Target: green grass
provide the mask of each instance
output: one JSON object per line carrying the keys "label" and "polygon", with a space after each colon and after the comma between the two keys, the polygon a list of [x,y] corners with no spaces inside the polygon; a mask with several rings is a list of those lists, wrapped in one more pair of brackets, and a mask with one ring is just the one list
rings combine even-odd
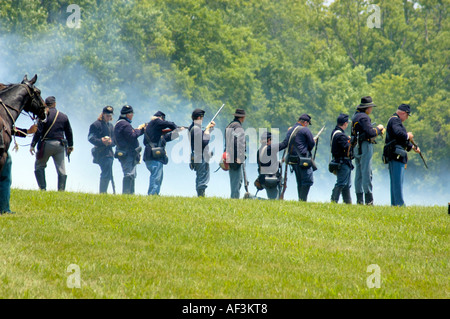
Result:
{"label": "green grass", "polygon": [[[229,199],[104,195],[13,190],[11,204],[17,214],[0,216],[0,298],[259,298],[269,299],[314,298],[450,298],[449,239],[449,217],[446,207],[418,207],[396,208],[382,206],[368,207],[352,205],[282,201],[236,200]],[[67,278],[72,274],[65,272],[71,263],[80,266],[81,288],[67,288]],[[372,264],[379,265],[381,272],[381,288],[368,288],[366,281],[371,274],[366,268]]]}

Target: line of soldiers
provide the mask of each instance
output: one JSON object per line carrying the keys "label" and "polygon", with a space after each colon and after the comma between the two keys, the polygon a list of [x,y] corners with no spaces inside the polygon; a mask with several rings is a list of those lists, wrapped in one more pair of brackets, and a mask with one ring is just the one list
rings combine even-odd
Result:
{"label": "line of soldiers", "polygon": [[[156,112],[148,123],[141,124],[135,129],[131,126],[134,110],[130,105],[124,105],[121,110],[119,119],[115,125],[110,124],[114,109],[110,106],[106,106],[96,122],[90,126],[88,139],[95,146],[93,150],[94,162],[100,165],[101,170],[100,183],[100,193],[106,193],[112,177],[112,165],[114,158],[118,158],[123,170],[123,194],[134,194],[136,174],[136,166],[140,161],[142,149],[139,145],[138,138],[143,135],[145,148],[143,158],[150,175],[148,195],[159,195],[163,177],[163,166],[169,162],[165,148],[166,143],[175,140],[183,130],[187,128],[191,149],[191,159],[190,168],[196,172],[196,190],[199,197],[204,196],[210,177],[209,161],[212,155],[208,148],[212,131],[215,126],[214,121],[210,122],[204,130],[202,127],[205,111],[197,108],[192,113],[192,124],[188,127],[181,127],[172,122],[166,120],[166,115],[160,111]],[[376,137],[382,136],[387,129],[386,141],[396,153],[386,154],[391,181],[391,205],[403,206],[403,179],[407,158],[406,152],[412,150],[420,152],[419,148],[411,144],[413,135],[405,129],[402,123],[410,116],[410,106],[405,104],[400,105],[397,111],[390,119],[385,129],[381,124],[373,128],[369,115],[375,106],[370,95],[362,98],[352,119],[351,137],[344,134],[349,125],[349,115],[339,114],[336,127],[332,130],[330,143],[332,158],[328,169],[336,175],[336,182],[331,195],[331,202],[338,202],[342,193],[344,203],[351,204],[351,171],[355,168],[355,189],[357,204],[373,205],[372,178],[372,166],[373,146]],[[314,182],[313,173],[316,169],[313,152],[319,136],[314,137],[310,131],[311,117],[307,114],[302,114],[294,125],[289,129],[282,143],[272,144],[272,136],[270,132],[264,132],[260,138],[261,146],[257,153],[258,177],[254,184],[258,190],[266,189],[268,199],[279,199],[286,182],[282,177],[282,164],[278,159],[278,152],[285,150],[283,160],[295,174],[299,201],[306,201],[311,187]],[[225,143],[225,150],[221,167],[228,171],[230,182],[231,198],[239,198],[243,182],[248,183],[245,179],[246,144],[243,126],[246,116],[245,109],[236,109],[233,120],[226,126]],[[355,167],[352,162],[354,158]]]}
{"label": "line of soldiers", "polygon": [[[198,197],[203,197],[210,178],[209,161],[212,155],[208,148],[212,131],[216,125],[213,120],[202,130],[205,110],[195,109],[192,113],[192,124],[188,127],[179,127],[173,122],[167,121],[164,113],[159,111],[154,114],[149,123],[140,124],[135,130],[131,125],[134,114],[133,108],[129,104],[121,108],[120,116],[115,125],[111,123],[114,112],[113,106],[104,107],[99,117],[89,128],[88,140],[95,146],[92,150],[94,161],[101,169],[99,192],[106,193],[111,182],[115,194],[115,188],[112,169],[114,158],[119,159],[123,172],[122,194],[135,194],[136,165],[140,162],[142,149],[139,144],[138,138],[144,134],[144,149],[143,159],[150,174],[148,195],[158,195],[163,181],[163,166],[169,162],[165,149],[166,143],[177,139],[181,131],[188,128],[191,151],[191,159],[190,168],[196,172],[196,189]],[[391,206],[404,206],[403,191],[404,173],[408,159],[407,153],[412,149],[418,154],[421,150],[413,143],[413,134],[405,129],[403,122],[407,120],[411,114],[410,106],[402,103],[389,120],[385,129],[381,124],[373,128],[369,115],[376,106],[369,95],[362,98],[352,119],[351,136],[346,136],[345,131],[349,125],[349,115],[339,114],[336,127],[332,130],[330,143],[332,158],[328,169],[336,175],[336,182],[331,195],[331,201],[338,203],[341,193],[344,203],[351,204],[351,171],[355,168],[355,191],[357,204],[373,205],[372,170],[373,145],[376,138],[386,133],[383,161],[389,165]],[[258,190],[266,189],[268,199],[280,199],[286,186],[286,179],[282,180],[282,164],[278,159],[278,153],[285,149],[285,177],[288,164],[296,177],[298,197],[300,201],[307,201],[309,191],[314,182],[313,173],[316,168],[312,152],[318,140],[318,135],[314,138],[310,130],[311,118],[308,114],[302,114],[294,125],[289,129],[282,143],[272,144],[272,136],[270,132],[264,132],[260,138],[261,146],[257,153],[258,177],[254,184]],[[56,97],[50,96],[45,99],[47,119],[28,129],[19,129],[25,137],[27,133],[35,133],[31,144],[30,153],[36,155],[35,168],[35,176],[40,190],[46,190],[45,168],[50,157],[52,157],[58,174],[58,191],[64,191],[66,186],[65,155],[70,160],[70,154],[74,151],[72,129],[67,115],[56,109]],[[231,198],[239,198],[242,185],[244,180],[248,198],[248,183],[245,172],[246,150],[245,132],[242,125],[247,117],[244,109],[236,109],[233,119],[226,128],[225,143],[225,150],[221,167],[228,171],[230,182]],[[10,164],[6,164],[0,178],[1,213],[10,212],[9,203],[11,181],[10,174]]]}

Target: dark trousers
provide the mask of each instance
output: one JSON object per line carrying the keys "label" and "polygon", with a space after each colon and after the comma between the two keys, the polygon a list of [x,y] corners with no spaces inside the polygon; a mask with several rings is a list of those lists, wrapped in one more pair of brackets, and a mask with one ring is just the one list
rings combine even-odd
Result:
{"label": "dark trousers", "polygon": [[209,163],[207,162],[203,159],[201,163],[194,163],[194,170],[196,173],[196,182],[195,180],[196,185],[196,189],[197,191],[201,191],[205,190],[210,179],[210,174]]}
{"label": "dark trousers", "polygon": [[307,201],[307,196],[309,192],[310,187],[313,185],[313,171],[312,167],[306,168],[303,167],[299,165],[292,165],[296,177],[298,194],[299,200],[306,201]]}
{"label": "dark trousers", "polygon": [[108,185],[109,187],[109,182],[112,181],[113,175],[113,164],[114,158],[112,157],[104,157],[99,160],[99,165],[101,170],[100,179],[100,183],[99,192],[102,193],[107,193]]}
{"label": "dark trousers", "polygon": [[242,164],[230,164],[229,175],[230,179],[231,197],[231,198],[238,199],[240,196],[240,189],[242,185],[243,177],[243,175]]}
{"label": "dark trousers", "polygon": [[339,201],[340,194],[342,193],[344,202],[350,204],[351,202],[350,187],[351,189],[351,169],[350,165],[343,163],[337,171],[337,180],[332,192],[331,201],[335,202]]}
{"label": "dark trousers", "polygon": [[403,197],[403,186],[404,178],[405,164],[395,160],[391,160],[389,163],[390,186],[391,202],[391,206],[403,206],[405,205]]}
{"label": "dark trousers", "polygon": [[123,188],[122,193],[125,194],[134,194],[135,190],[135,179],[137,174],[136,171],[136,158],[133,154],[132,156],[128,155],[121,158],[119,160],[121,164],[123,173],[124,174],[123,181]]}
{"label": "dark trousers", "polygon": [[10,212],[10,194],[12,179],[11,174],[12,162],[9,152],[7,155],[6,161],[3,167],[2,171],[0,175],[0,214],[3,213]]}

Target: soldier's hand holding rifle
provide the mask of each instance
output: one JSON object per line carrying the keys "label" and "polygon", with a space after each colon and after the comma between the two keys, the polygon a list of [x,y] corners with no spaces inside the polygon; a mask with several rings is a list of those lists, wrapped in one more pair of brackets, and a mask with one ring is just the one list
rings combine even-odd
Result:
{"label": "soldier's hand holding rifle", "polygon": [[408,133],[408,140],[411,141],[413,145],[412,149],[417,153],[421,153],[420,148],[415,143],[413,139],[414,135],[413,136],[412,132],[408,132],[407,135]]}
{"label": "soldier's hand holding rifle", "polygon": [[215,125],[216,125],[214,121],[212,121],[206,126],[205,130],[205,134],[210,134],[210,132],[214,129]]}

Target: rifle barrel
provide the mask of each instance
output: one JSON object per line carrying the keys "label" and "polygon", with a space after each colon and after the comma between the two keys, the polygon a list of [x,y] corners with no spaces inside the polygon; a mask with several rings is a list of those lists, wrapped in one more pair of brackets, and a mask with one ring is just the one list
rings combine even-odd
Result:
{"label": "rifle barrel", "polygon": [[[419,154],[426,168],[428,169],[428,167],[421,151],[419,151]],[[418,147],[418,146],[414,140],[412,139],[411,138],[411,142],[417,149]]]}
{"label": "rifle barrel", "polygon": [[210,122],[210,123],[213,122],[218,115],[221,111],[225,105],[226,104],[222,104],[222,105],[213,117]]}

